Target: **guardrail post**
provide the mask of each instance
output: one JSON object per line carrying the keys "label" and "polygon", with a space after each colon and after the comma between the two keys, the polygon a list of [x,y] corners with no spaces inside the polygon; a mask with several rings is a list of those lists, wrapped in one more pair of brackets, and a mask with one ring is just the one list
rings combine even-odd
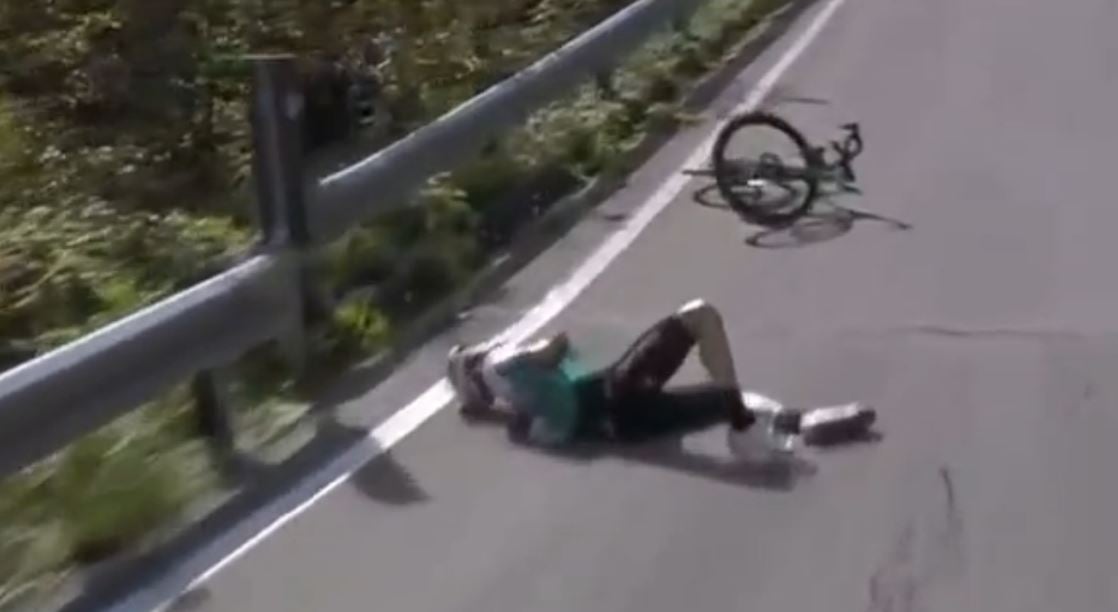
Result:
{"label": "guardrail post", "polygon": [[194,399],[199,433],[207,439],[223,463],[236,456],[235,434],[228,400],[221,377],[213,369],[197,373],[192,379],[191,388]]}
{"label": "guardrail post", "polygon": [[[298,76],[294,55],[259,55],[251,57],[253,79],[251,113],[253,137],[253,166],[262,241],[265,247],[300,251],[310,245],[306,208],[307,190],[303,154],[303,134],[305,98]],[[314,308],[322,300],[315,295],[308,270],[298,255],[293,268],[293,293],[298,296],[299,320],[305,323],[306,313],[321,311],[324,307]],[[301,323],[298,329],[281,340],[281,348],[294,370],[301,373],[306,365],[305,325]]]}
{"label": "guardrail post", "polygon": [[204,370],[194,375],[191,382],[198,433],[206,439],[215,458],[218,469],[231,481],[236,482],[248,477],[262,469],[262,464],[250,456],[239,451],[236,445],[235,423],[233,419],[231,403],[228,393],[228,383],[224,370]]}
{"label": "guardrail post", "polygon": [[263,240],[268,245],[303,247],[309,240],[306,220],[304,175],[302,160],[302,126],[305,101],[298,80],[294,57],[289,55],[249,56],[253,69],[251,116],[253,137],[253,168],[257,194],[257,203]]}
{"label": "guardrail post", "polygon": [[677,8],[671,20],[671,26],[674,32],[682,35],[686,37],[691,35],[690,34],[691,11],[681,4]]}
{"label": "guardrail post", "polygon": [[600,72],[595,75],[595,83],[602,97],[607,100],[612,100],[618,98],[613,70],[609,70]]}

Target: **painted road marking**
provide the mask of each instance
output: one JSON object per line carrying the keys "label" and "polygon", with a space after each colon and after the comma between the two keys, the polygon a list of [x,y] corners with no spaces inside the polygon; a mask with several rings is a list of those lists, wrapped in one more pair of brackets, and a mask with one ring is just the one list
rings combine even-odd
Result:
{"label": "painted road marking", "polygon": [[[451,403],[453,391],[444,377],[369,433],[368,443],[357,445],[306,479],[292,490],[198,552],[163,579],[135,593],[111,609],[119,612],[169,608],[180,594],[197,587],[235,561],[350,478],[354,472],[398,443]],[[530,338],[565,309],[628,248],[647,227],[685,188],[691,178],[677,171],[668,177],[628,220],[562,282],[551,290],[543,300],[497,336],[502,340],[516,342]],[[752,88],[746,98],[736,106],[732,115],[756,109],[783,75],[816,38],[846,0],[830,0],[816,15],[810,24]],[[722,120],[707,138],[702,141],[683,164],[683,168],[696,167],[704,162],[721,126],[726,122]]]}

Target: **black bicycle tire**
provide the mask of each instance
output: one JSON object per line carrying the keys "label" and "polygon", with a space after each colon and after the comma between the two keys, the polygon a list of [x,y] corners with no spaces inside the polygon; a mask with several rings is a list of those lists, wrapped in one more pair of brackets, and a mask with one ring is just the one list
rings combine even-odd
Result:
{"label": "black bicycle tire", "polygon": [[802,217],[810,210],[818,194],[819,180],[816,173],[808,172],[803,180],[806,185],[805,195],[801,204],[786,212],[776,213],[755,209],[739,197],[730,184],[730,173],[725,155],[726,149],[734,135],[740,130],[751,126],[760,125],[773,128],[789,137],[798,149],[809,168],[815,165],[814,154],[807,140],[796,128],[780,117],[767,112],[756,111],[736,116],[721,129],[712,148],[712,157],[715,180],[719,191],[725,200],[752,222],[767,226],[778,226],[790,224]]}

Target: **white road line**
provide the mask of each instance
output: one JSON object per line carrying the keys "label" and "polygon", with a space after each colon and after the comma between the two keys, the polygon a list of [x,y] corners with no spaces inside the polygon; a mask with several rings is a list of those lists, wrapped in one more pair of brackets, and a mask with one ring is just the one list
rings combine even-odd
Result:
{"label": "white road line", "polygon": [[[446,380],[442,379],[370,432],[367,442],[356,446],[307,479],[290,492],[208,546],[159,583],[133,595],[112,609],[122,611],[165,609],[184,590],[193,589],[219,572],[350,478],[359,468],[395,445],[451,403],[454,394]],[[682,191],[691,179],[681,173],[675,173],[666,179],[630,219],[593,253],[563,282],[552,289],[543,300],[498,336],[502,339],[515,342],[531,337],[572,303],[644,230]],[[734,110],[733,114],[755,110],[787,70],[815,39],[845,0],[829,0],[807,27]],[[690,155],[682,167],[694,167],[704,163],[718,133],[715,129]]]}

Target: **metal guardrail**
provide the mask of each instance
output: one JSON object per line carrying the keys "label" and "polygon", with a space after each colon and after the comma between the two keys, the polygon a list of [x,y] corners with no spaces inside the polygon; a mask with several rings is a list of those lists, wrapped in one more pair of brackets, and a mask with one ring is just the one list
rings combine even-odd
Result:
{"label": "metal guardrail", "polygon": [[251,347],[276,337],[294,325],[293,315],[299,312],[288,279],[289,272],[279,257],[262,254],[192,288],[142,310],[5,373],[0,380],[0,475],[10,473],[51,453],[74,439],[143,403],[171,385],[186,380],[196,372],[225,365]]}
{"label": "metal guardrail", "polygon": [[299,138],[303,104],[290,56],[254,57],[253,133],[261,238],[266,254],[254,256],[224,273],[0,375],[0,479],[52,454],[77,438],[126,413],[172,385],[194,377],[201,422],[221,422],[226,418],[212,386],[216,378],[209,373],[230,363],[256,345],[300,333],[305,296],[300,251],[304,245],[327,243],[358,223],[405,201],[432,177],[468,160],[493,138],[524,121],[530,113],[570,92],[575,85],[607,74],[618,61],[668,24],[681,24],[704,0],[638,0],[551,54],[391,146],[312,185],[307,185]]}
{"label": "metal guardrail", "polygon": [[705,0],[640,0],[514,76],[496,85],[392,146],[323,179],[311,193],[307,233],[314,243],[331,240],[356,223],[385,210],[389,206],[403,203],[432,176],[450,170],[475,155],[496,136],[524,122],[532,112],[558,99],[586,80],[608,70],[618,62],[618,58],[635,50],[660,28],[669,23],[680,23]]}

